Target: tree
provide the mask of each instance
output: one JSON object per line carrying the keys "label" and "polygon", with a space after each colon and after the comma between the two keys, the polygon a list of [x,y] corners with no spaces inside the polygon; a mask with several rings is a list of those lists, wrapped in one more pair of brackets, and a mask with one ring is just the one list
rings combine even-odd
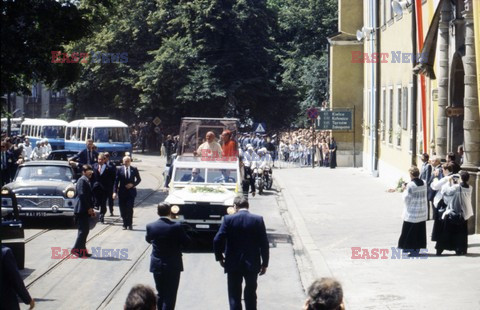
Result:
{"label": "tree", "polygon": [[21,1],[2,1],[1,8],[2,13],[0,26],[2,47],[0,54],[1,59],[0,66],[1,81],[0,86],[0,93],[21,92],[30,93],[30,88],[33,81],[42,81],[47,85],[62,88],[76,79],[79,67],[68,64],[52,64],[52,51],[60,51],[63,45],[79,39],[89,33],[90,22],[84,16],[89,12],[80,9],[70,1],[65,1],[46,0],[42,1],[28,0]]}

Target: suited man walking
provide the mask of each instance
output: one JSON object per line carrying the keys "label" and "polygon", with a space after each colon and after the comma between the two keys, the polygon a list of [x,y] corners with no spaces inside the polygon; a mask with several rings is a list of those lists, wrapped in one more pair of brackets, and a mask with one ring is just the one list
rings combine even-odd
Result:
{"label": "suited man walking", "polygon": [[115,182],[114,185],[114,189],[113,198],[115,199],[118,194],[119,201],[119,205],[121,216],[123,220],[123,229],[133,230],[133,210],[135,198],[137,194],[136,186],[141,182],[141,179],[137,168],[132,166],[131,165],[131,160],[129,156],[125,156],[123,159],[123,165],[117,169]]}
{"label": "suited man walking", "polygon": [[70,159],[69,161],[70,163],[74,162],[78,162],[78,166],[82,166],[86,164],[92,165],[97,161],[98,153],[93,149],[94,145],[94,143],[93,139],[87,139],[86,144],[86,149],[85,149],[81,151]]}
{"label": "suited man walking", "polygon": [[114,216],[114,201],[112,195],[113,197],[113,186],[115,182],[116,174],[116,167],[110,160],[110,154],[107,152],[104,153],[105,159],[105,164],[109,167],[112,172],[111,176],[110,174],[110,178],[111,188],[110,185],[107,189],[107,198],[110,214],[110,216]]}
{"label": "suited man walking", "polygon": [[114,181],[116,174],[115,168],[110,166],[106,164],[106,159],[103,152],[98,154],[97,162],[93,166],[93,175],[92,180],[93,188],[92,188],[95,198],[95,207],[100,209],[100,222],[104,223],[104,217],[107,210],[106,206],[107,202],[108,194],[113,192]]}
{"label": "suited man walking", "polygon": [[157,210],[160,219],[146,226],[146,241],[152,244],[153,249],[151,255],[150,272],[152,272],[155,282],[158,296],[157,305],[157,309],[166,310],[175,309],[176,297],[180,279],[180,274],[183,270],[182,254],[181,249],[188,244],[190,240],[181,226],[180,223],[176,223],[170,220],[171,212],[171,206],[167,203],[163,202],[158,205]]}
{"label": "suited man walking", "polygon": [[234,206],[237,214],[225,216],[222,224],[214,239],[214,250],[216,259],[224,269],[227,274],[229,302],[231,310],[241,310],[242,281],[245,279],[245,287],[244,291],[245,309],[250,310],[257,309],[256,302],[257,277],[266,273],[269,260],[269,245],[265,225],[262,217],[257,215],[251,214],[248,209],[249,207],[248,200],[243,197],[237,197],[234,201]]}
{"label": "suited man walking", "polygon": [[89,165],[82,165],[82,175],[77,182],[76,189],[78,200],[74,208],[75,219],[78,226],[78,232],[76,241],[71,252],[74,255],[85,258],[92,256],[87,251],[86,246],[86,242],[89,232],[89,217],[95,216],[93,208],[93,195],[90,183],[90,179],[93,173],[92,167]]}

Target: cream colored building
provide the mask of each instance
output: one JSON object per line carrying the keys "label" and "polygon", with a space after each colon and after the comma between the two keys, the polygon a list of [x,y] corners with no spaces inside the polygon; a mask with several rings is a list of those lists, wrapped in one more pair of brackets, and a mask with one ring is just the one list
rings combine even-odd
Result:
{"label": "cream colored building", "polygon": [[[363,116],[362,120],[363,138],[363,166],[374,175],[388,180],[394,187],[400,178],[408,179],[408,169],[412,164],[421,165],[420,155],[424,152],[444,157],[450,151],[456,152],[459,145],[465,146],[462,169],[469,171],[475,192],[472,200],[475,210],[475,218],[469,222],[470,232],[480,232],[480,196],[479,192],[480,176],[480,124],[478,98],[477,62],[479,34],[475,34],[475,14],[479,15],[476,0],[405,0],[394,4],[406,4],[402,10],[393,11],[392,0],[363,0],[363,9],[363,30],[359,34],[363,43]],[[422,65],[411,59],[415,57],[422,57]],[[419,44],[424,44],[423,54],[419,54]],[[416,71],[423,74],[414,75],[414,66]],[[415,34],[422,38],[420,43]]]}
{"label": "cream colored building", "polygon": [[352,53],[361,50],[363,43],[358,41],[355,34],[356,30],[363,24],[363,6],[360,0],[339,0],[338,3],[339,16],[338,21],[338,32],[329,37],[330,51],[329,49],[330,61],[329,65],[330,69],[330,106],[333,110],[342,109],[347,109],[352,111],[353,115],[353,131],[333,131],[333,135],[337,142],[337,164],[340,166],[354,166],[358,167],[362,166],[362,155],[363,143],[361,127],[363,108],[362,90],[363,84],[363,64],[359,63],[352,63]]}

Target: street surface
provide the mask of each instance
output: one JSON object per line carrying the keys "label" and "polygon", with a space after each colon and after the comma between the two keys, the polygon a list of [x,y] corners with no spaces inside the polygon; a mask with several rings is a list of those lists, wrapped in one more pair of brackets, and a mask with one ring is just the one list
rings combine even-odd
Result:
{"label": "street surface", "polygon": [[[280,206],[289,210],[284,215],[292,230],[295,248],[299,258],[302,282],[307,286],[315,276],[334,276],[342,283],[347,309],[480,309],[480,235],[469,235],[469,247],[467,256],[455,256],[454,252],[446,251],[439,257],[435,255],[435,243],[429,240],[434,221],[427,221],[428,252],[426,258],[392,259],[392,247],[396,248],[401,230],[403,205],[400,193],[387,193],[386,189],[394,187],[396,180],[388,184],[365,173],[362,169],[348,168],[328,169],[330,168],[287,168],[274,170],[274,177],[282,192]],[[352,247],[388,249],[387,259],[352,259]]]}
{"label": "street surface", "polygon": [[[138,188],[133,225],[133,231],[122,230],[119,210],[115,206],[115,217],[106,217],[107,225],[98,224],[89,234],[87,248],[119,249],[129,256],[91,258],[87,259],[52,259],[52,247],[71,248],[75,240],[77,232],[76,228],[58,220],[38,221],[28,221],[26,231],[26,268],[21,272],[30,293],[36,301],[36,309],[122,309],[128,292],[133,285],[140,283],[155,287],[152,275],[149,271],[151,247],[145,240],[145,225],[159,218],[156,214],[156,204],[166,198],[166,193],[160,191],[163,180],[162,175],[165,161],[157,155],[134,155],[135,161],[131,164],[139,168],[142,181]],[[251,211],[264,216],[270,243],[270,265],[266,275],[259,278],[258,297],[258,309],[297,309],[303,304],[305,297],[299,275],[289,234],[278,208],[275,191],[269,191],[263,196],[257,196],[251,199]],[[184,254],[184,271],[181,278],[177,301],[177,309],[228,309],[226,274],[215,260],[211,247],[206,238],[200,238],[201,245],[194,247]],[[29,308],[22,304],[22,309]]]}

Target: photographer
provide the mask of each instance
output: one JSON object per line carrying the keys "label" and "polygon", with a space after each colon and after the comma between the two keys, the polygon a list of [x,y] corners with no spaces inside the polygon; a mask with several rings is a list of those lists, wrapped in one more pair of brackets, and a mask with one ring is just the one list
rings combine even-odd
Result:
{"label": "photographer", "polygon": [[442,230],[440,235],[438,236],[436,246],[435,246],[437,255],[441,255],[444,250],[448,250],[455,251],[457,255],[464,255],[467,253],[468,241],[468,232],[467,221],[473,214],[473,210],[471,202],[472,187],[468,185],[469,175],[467,171],[461,171],[460,174],[451,175],[447,177],[448,182],[442,190],[444,197],[449,200],[447,207],[442,217]]}

